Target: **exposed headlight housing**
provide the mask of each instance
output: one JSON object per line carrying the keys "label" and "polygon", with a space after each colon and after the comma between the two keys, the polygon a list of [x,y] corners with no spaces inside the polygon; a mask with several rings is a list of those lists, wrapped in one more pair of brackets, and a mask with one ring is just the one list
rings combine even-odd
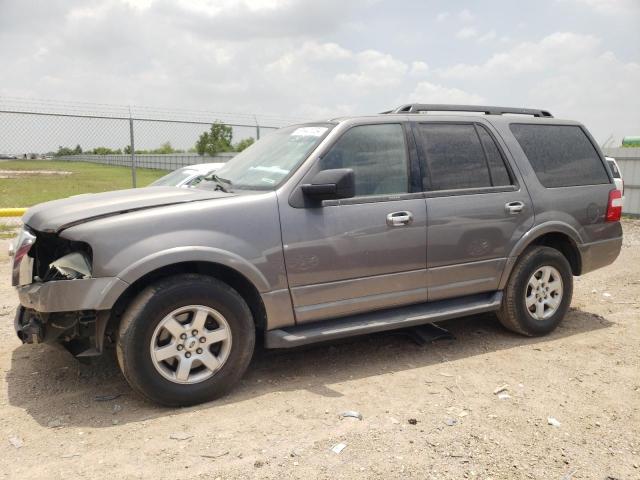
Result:
{"label": "exposed headlight housing", "polygon": [[89,278],[91,275],[91,266],[89,260],[84,252],[72,252],[56,260],[49,265],[49,268],[56,273],[69,280],[85,278]]}
{"label": "exposed headlight housing", "polygon": [[9,253],[13,257],[12,270],[12,286],[19,286],[32,283],[33,279],[33,259],[28,254],[36,240],[36,236],[27,229],[23,228],[10,249]]}

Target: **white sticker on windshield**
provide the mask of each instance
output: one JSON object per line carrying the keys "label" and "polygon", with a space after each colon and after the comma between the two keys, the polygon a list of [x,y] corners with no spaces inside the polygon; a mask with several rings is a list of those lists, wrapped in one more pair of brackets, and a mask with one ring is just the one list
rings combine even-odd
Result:
{"label": "white sticker on windshield", "polygon": [[301,127],[292,132],[291,136],[306,136],[319,137],[327,131],[327,127]]}

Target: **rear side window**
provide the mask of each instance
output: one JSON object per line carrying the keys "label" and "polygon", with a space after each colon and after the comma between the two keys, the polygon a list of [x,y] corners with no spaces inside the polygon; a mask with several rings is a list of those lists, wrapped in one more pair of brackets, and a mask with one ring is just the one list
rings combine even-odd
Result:
{"label": "rear side window", "polygon": [[470,124],[460,124],[431,123],[418,125],[419,141],[426,158],[427,174],[426,183],[430,191],[477,188],[510,185],[511,181],[502,156],[493,139],[483,127]]}
{"label": "rear side window", "polygon": [[549,188],[610,183],[605,167],[596,150],[582,129],[577,126],[551,125],[511,124],[510,128],[523,150],[542,185]]}
{"label": "rear side window", "polygon": [[621,175],[619,170],[615,162],[610,160],[607,160],[607,161],[613,177],[618,179],[621,178]]}

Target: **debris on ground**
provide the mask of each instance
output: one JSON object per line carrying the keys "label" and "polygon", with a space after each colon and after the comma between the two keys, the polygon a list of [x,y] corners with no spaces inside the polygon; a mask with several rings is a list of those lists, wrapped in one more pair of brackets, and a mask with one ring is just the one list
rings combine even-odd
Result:
{"label": "debris on ground", "polygon": [[68,453],[70,454],[65,454],[60,457],[62,458],[67,459],[69,458],[78,457],[81,455],[78,453]]}
{"label": "debris on ground", "polygon": [[561,422],[560,422],[556,419],[553,417],[548,417],[547,420],[548,424],[555,427],[559,427],[561,426]]}
{"label": "debris on ground", "polygon": [[344,443],[339,443],[335,445],[330,449],[334,452],[334,453],[339,454],[345,449],[347,445]]}
{"label": "debris on ground", "polygon": [[22,439],[16,436],[10,436],[8,440],[11,445],[17,449],[18,449],[24,446],[24,443]]}
{"label": "debris on ground", "polygon": [[193,435],[185,432],[178,432],[170,434],[169,438],[175,440],[181,441],[189,439],[193,437]]}
{"label": "debris on ground", "polygon": [[95,401],[101,402],[106,401],[110,401],[114,400],[118,398],[123,395],[120,393],[116,393],[116,394],[96,395],[94,398]]}
{"label": "debris on ground", "polygon": [[507,383],[496,388],[493,393],[496,395],[500,394],[502,392],[506,391],[509,387],[509,385]]}
{"label": "debris on ground", "polygon": [[112,413],[115,414],[121,411],[122,411],[122,406],[118,404],[114,404],[112,409]]}
{"label": "debris on ground", "polygon": [[213,459],[228,455],[229,453],[229,451],[225,451],[217,454],[201,454],[200,457],[205,458]]}
{"label": "debris on ground", "polygon": [[416,425],[418,423],[417,419],[413,418],[409,418],[411,419],[408,419],[408,423],[411,425]]}
{"label": "debris on ground", "polygon": [[446,418],[445,421],[446,425],[451,426],[453,426],[457,424],[457,420],[453,418]]}
{"label": "debris on ground", "polygon": [[356,411],[350,410],[348,411],[343,412],[338,416],[341,418],[355,418],[359,420],[363,420],[363,418],[362,414]]}
{"label": "debris on ground", "polygon": [[506,400],[512,397],[506,392],[504,391],[497,394],[498,399],[502,400]]}
{"label": "debris on ground", "polygon": [[577,471],[578,470],[577,468],[573,468],[562,477],[561,480],[571,480]]}

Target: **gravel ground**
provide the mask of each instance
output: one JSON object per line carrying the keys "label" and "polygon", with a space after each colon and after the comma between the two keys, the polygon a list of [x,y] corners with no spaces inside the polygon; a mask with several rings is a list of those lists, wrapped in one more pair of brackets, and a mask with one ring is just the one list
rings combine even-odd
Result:
{"label": "gravel ground", "polygon": [[[22,346],[13,333],[12,319],[18,299],[8,284],[9,265],[5,255],[0,258],[0,363],[0,478],[143,478],[166,479],[292,478],[549,479],[640,479],[640,221],[624,222],[625,242],[621,255],[614,265],[577,279],[572,308],[562,325],[549,337],[529,339],[504,331],[491,314],[446,322],[456,339],[418,346],[402,336],[385,334],[289,352],[258,352],[240,387],[222,400],[192,408],[171,410],[147,404],[130,391],[110,354],[91,365],[83,365],[52,345]],[[345,410],[357,410],[364,420],[338,417]],[[508,397],[502,399],[493,392],[503,385]],[[339,454],[330,450],[338,443],[347,445]]]}

